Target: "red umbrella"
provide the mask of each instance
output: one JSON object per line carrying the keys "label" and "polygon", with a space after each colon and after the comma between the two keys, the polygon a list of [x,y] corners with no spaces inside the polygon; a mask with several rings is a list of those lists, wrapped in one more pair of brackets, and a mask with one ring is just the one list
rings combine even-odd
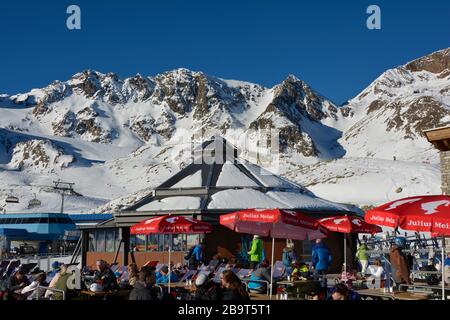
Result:
{"label": "red umbrella", "polygon": [[[212,232],[212,228],[211,224],[188,217],[180,216],[172,216],[168,215],[148,219],[134,225],[130,229],[130,234],[151,234],[155,233],[160,234],[180,234],[178,233],[192,234],[207,233]],[[170,269],[171,251],[172,241],[170,241],[169,248],[169,276],[168,291],[170,294]]]}
{"label": "red umbrella", "polygon": [[428,196],[420,196],[412,197],[396,200],[370,210],[366,213],[365,220],[369,223],[395,228],[400,227],[401,229],[422,232],[430,232],[442,235],[450,235],[450,196],[438,195]]}
{"label": "red umbrella", "polygon": [[271,278],[270,295],[272,297],[272,292],[274,257],[274,238],[287,238],[299,240],[323,238],[328,235],[326,230],[320,226],[316,220],[301,213],[293,210],[271,209],[249,209],[219,216],[221,224],[237,232],[254,234],[262,236],[272,236]]}
{"label": "red umbrella", "polygon": [[286,238],[299,240],[323,238],[329,235],[325,229],[320,227],[317,220],[297,211],[278,209],[248,209],[220,216],[220,224],[221,224],[237,232],[244,233],[256,234],[261,236],[277,238]]}
{"label": "red umbrella", "polygon": [[205,222],[194,219],[189,217],[179,216],[162,216],[148,219],[141,222],[132,226],[130,230],[131,234],[150,234],[154,233],[167,234],[172,234],[187,233],[189,234],[206,233],[212,232],[212,227],[210,223]]}
{"label": "red umbrella", "polygon": [[[444,261],[445,236],[450,235],[450,196],[440,195],[425,195],[406,198],[393,201],[370,210],[366,213],[365,220],[369,223],[395,228],[399,228],[418,232],[431,232],[432,236],[442,236],[442,246],[441,251],[442,257],[442,261]],[[445,269],[442,265],[442,299],[445,299]]]}
{"label": "red umbrella", "polygon": [[365,233],[372,234],[382,232],[382,229],[378,226],[368,223],[361,218],[356,216],[334,216],[321,219],[319,221],[320,224],[327,229],[333,232],[348,233]]}
{"label": "red umbrella", "polygon": [[[321,219],[319,221],[320,224],[327,229],[333,232],[338,232],[347,234],[350,233],[367,233],[372,234],[377,233],[383,230],[378,226],[370,224],[366,222],[361,218],[356,216],[345,216],[334,216]],[[346,272],[347,261],[346,256],[346,236],[344,236],[344,272]]]}

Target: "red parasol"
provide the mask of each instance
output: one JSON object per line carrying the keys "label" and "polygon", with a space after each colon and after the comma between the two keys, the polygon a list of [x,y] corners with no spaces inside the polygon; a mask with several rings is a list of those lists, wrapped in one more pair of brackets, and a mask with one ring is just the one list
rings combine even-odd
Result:
{"label": "red parasol", "polygon": [[[160,234],[177,234],[181,233],[188,234],[195,234],[212,232],[212,227],[210,223],[197,220],[190,217],[165,215],[167,216],[154,217],[143,221],[132,226],[130,229],[130,234],[151,234],[155,233]],[[169,276],[168,291],[170,294],[170,267],[171,253],[172,239],[169,246]]]}

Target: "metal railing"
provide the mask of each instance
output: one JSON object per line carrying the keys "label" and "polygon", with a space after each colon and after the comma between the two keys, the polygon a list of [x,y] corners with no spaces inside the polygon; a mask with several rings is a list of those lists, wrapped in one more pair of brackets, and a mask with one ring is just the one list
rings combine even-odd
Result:
{"label": "metal railing", "polygon": [[66,291],[60,289],[47,287],[38,285],[36,288],[36,299],[39,300],[40,294],[39,295],[39,290],[42,289],[47,291],[47,290],[55,292],[59,292],[62,293],[62,300],[66,300]]}

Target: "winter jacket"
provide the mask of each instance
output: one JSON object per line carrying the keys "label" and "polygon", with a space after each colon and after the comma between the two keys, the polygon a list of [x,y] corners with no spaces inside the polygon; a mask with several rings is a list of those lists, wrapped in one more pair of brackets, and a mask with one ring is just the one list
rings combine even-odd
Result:
{"label": "winter jacket", "polygon": [[114,273],[111,269],[107,268],[101,272],[97,271],[95,272],[94,277],[95,282],[99,282],[102,286],[104,291],[106,291],[117,288],[118,287],[117,280],[117,279]]}
{"label": "winter jacket", "polygon": [[149,286],[145,284],[145,283],[141,281],[137,281],[134,286],[134,287],[131,291],[129,296],[129,300],[157,300],[157,296],[152,286]]}
{"label": "winter jacket", "polygon": [[253,239],[251,249],[249,252],[251,262],[256,262],[260,263],[262,261],[263,255],[263,243],[261,239],[257,238],[258,239]]}
{"label": "winter jacket", "polygon": [[237,290],[231,289],[224,289],[222,293],[222,300],[227,301],[249,301],[250,299],[251,298],[247,295],[249,294],[241,295]]}
{"label": "winter jacket", "polygon": [[18,280],[15,276],[14,274],[10,276],[7,283],[8,290],[11,292],[21,289],[21,284],[25,284],[22,286],[26,286],[30,284],[29,280],[24,276],[22,279],[23,280]]}
{"label": "winter jacket", "polygon": [[358,249],[356,253],[356,258],[360,261],[368,261],[369,259],[369,255],[367,253],[367,246],[364,244],[362,244]]}
{"label": "winter jacket", "polygon": [[295,250],[294,250],[291,248],[284,248],[283,250],[282,261],[284,266],[287,267],[287,268],[292,266],[292,262],[294,261],[298,261],[298,259]]}
{"label": "winter jacket", "polygon": [[448,256],[444,261],[444,266],[450,266],[450,259]]}
{"label": "winter jacket", "polygon": [[401,283],[411,284],[410,271],[406,257],[402,251],[398,247],[394,246],[390,252],[390,258],[392,273],[392,275],[396,283],[400,284]]}
{"label": "winter jacket", "polygon": [[[169,274],[165,275],[163,273],[159,272],[156,275],[156,283],[162,283],[160,284],[168,283],[169,281]],[[174,272],[170,272],[170,280],[173,284],[173,282],[177,282],[179,281],[178,277]]]}
{"label": "winter jacket", "polygon": [[196,245],[193,250],[192,254],[195,258],[196,262],[198,263],[202,261],[203,261],[203,247],[200,245]]}
{"label": "winter jacket", "polygon": [[[267,268],[261,267],[253,271],[251,275],[250,280],[263,280],[271,282],[270,281],[270,274]],[[249,290],[254,290],[264,292],[268,289],[266,283],[260,282],[255,282],[249,281],[248,286]]]}
{"label": "winter jacket", "polygon": [[[21,292],[22,295],[26,295],[28,300],[33,300],[37,298],[36,290],[38,285],[44,286],[44,287],[48,286],[48,283],[45,283],[45,282],[41,284],[37,281],[35,280],[29,285],[23,288]],[[47,290],[40,289],[39,292],[39,298],[41,301],[44,297],[45,291]]]}
{"label": "winter jacket", "polygon": [[193,299],[194,300],[200,300],[205,301],[214,300],[218,300],[218,294],[217,289],[215,285],[208,282],[208,283],[199,288],[197,288],[194,294]]}
{"label": "winter jacket", "polygon": [[319,244],[314,246],[314,249],[312,253],[312,264],[317,271],[327,271],[330,266],[332,261],[332,257],[329,249],[325,244],[321,243]]}

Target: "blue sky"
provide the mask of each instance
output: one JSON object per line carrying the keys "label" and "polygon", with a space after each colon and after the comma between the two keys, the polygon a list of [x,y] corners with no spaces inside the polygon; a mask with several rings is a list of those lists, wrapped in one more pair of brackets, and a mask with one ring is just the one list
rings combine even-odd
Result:
{"label": "blue sky", "polygon": [[[439,49],[450,47],[450,0],[411,1],[401,0],[378,1],[350,0],[335,1],[239,0],[138,0],[118,1],[112,0],[0,1],[0,93],[17,93],[44,86],[56,79],[65,80],[75,73],[88,68],[104,72],[115,72],[124,77],[136,74],[151,75],[181,67],[197,70],[222,78],[245,80],[262,84],[269,87],[280,82],[289,74],[293,74],[307,82],[322,94],[340,104],[355,96],[385,70]],[[368,30],[366,26],[366,9],[371,3],[381,6],[382,30]],[[66,27],[66,7],[75,3],[81,7],[81,30],[70,31]]]}

